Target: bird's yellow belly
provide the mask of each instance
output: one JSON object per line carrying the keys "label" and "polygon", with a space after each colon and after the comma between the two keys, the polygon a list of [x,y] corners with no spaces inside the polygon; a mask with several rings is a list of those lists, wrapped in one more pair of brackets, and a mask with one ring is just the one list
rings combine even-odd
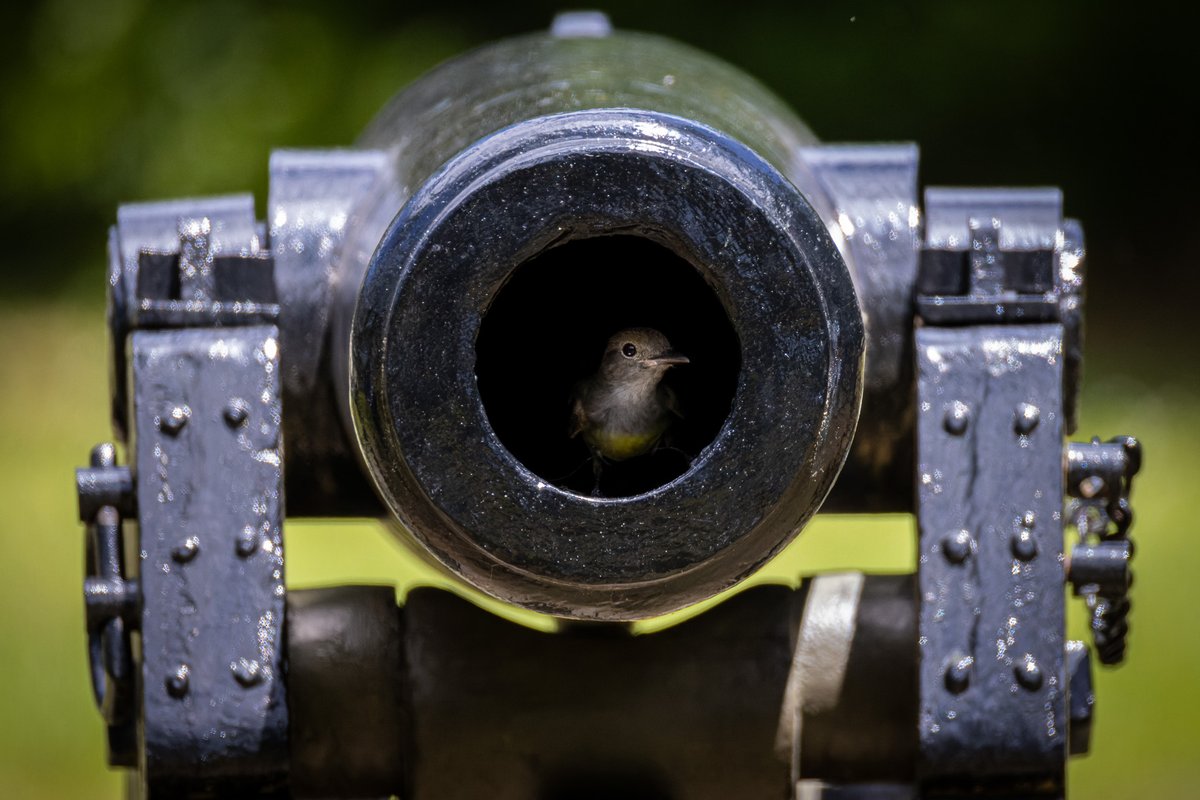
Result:
{"label": "bird's yellow belly", "polygon": [[592,449],[599,452],[603,457],[615,461],[625,460],[643,454],[652,448],[663,432],[657,429],[643,433],[592,431],[585,432],[585,438]]}

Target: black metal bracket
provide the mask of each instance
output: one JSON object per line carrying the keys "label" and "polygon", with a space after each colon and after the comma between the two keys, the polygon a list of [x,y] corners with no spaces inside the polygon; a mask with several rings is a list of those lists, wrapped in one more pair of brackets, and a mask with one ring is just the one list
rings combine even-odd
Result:
{"label": "black metal bracket", "polygon": [[926,236],[916,286],[917,427],[920,618],[919,773],[926,794],[1015,793],[1025,796],[1061,796],[1068,750],[1068,682],[1065,634],[1063,544],[1063,434],[1069,424],[1075,380],[1071,355],[1077,348],[1079,318],[1070,300],[1079,288],[1074,279],[1080,253],[1068,240],[1058,190],[928,190]]}
{"label": "black metal bracket", "polygon": [[142,602],[141,637],[142,735],[148,793],[216,790],[223,793],[278,790],[286,778],[287,732],[283,642],[284,602],[278,330],[274,325],[232,328],[134,332],[131,338],[135,439],[133,448],[139,515]]}
{"label": "black metal bracket", "polygon": [[[279,313],[271,257],[246,197],[124,206],[114,233],[110,276],[118,430],[128,430],[130,467],[117,467],[111,444],[96,448],[92,468],[79,471],[80,513],[90,525],[89,574],[85,583],[94,684],[110,735],[110,764],[139,767],[141,796],[270,795],[287,791],[288,719],[284,675],[283,479]],[[122,564],[121,517],[137,520],[136,563]]]}
{"label": "black metal bracket", "polygon": [[1061,791],[1067,735],[1062,547],[1062,329],[1058,324],[948,328],[926,327],[917,330],[918,376],[918,489],[920,625],[919,713],[920,773],[927,788],[954,792],[1013,791],[1029,796],[1054,796]]}

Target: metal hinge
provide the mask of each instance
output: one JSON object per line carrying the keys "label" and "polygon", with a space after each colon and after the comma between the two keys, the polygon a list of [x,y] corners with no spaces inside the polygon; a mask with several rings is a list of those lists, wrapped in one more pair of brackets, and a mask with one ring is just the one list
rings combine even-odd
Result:
{"label": "metal hinge", "polygon": [[1141,445],[1134,437],[1122,436],[1103,443],[1097,437],[1088,443],[1070,443],[1067,455],[1067,489],[1071,499],[1067,509],[1067,518],[1078,531],[1078,542],[1071,551],[1068,574],[1076,595],[1083,597],[1091,614],[1090,628],[1099,659],[1105,665],[1117,665],[1124,659],[1131,607],[1129,593],[1133,580],[1131,568],[1134,546],[1129,534],[1133,519],[1130,497],[1133,478],[1141,467]]}

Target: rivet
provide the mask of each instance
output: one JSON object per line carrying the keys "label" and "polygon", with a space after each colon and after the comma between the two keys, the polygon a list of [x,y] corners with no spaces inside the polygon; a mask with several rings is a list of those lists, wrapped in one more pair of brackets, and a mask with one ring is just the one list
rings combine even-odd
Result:
{"label": "rivet", "polygon": [[1017,433],[1024,435],[1031,433],[1037,426],[1040,420],[1040,411],[1038,407],[1032,404],[1022,402],[1017,405],[1015,416],[1014,427]]}
{"label": "rivet", "polygon": [[189,692],[189,685],[190,667],[186,664],[180,664],[175,670],[167,676],[164,683],[167,693],[172,697],[178,699],[183,697]]}
{"label": "rivet", "polygon": [[159,427],[164,432],[173,435],[177,434],[187,423],[190,417],[190,409],[185,405],[172,407],[170,411],[159,419]]}
{"label": "rivet", "polygon": [[1011,541],[1011,549],[1014,556],[1023,561],[1029,561],[1035,557],[1038,550],[1037,543],[1032,534],[1028,529],[1021,529],[1013,534]]}
{"label": "rivet", "polygon": [[946,535],[942,541],[942,549],[946,558],[953,563],[958,564],[964,562],[971,552],[973,543],[970,531],[963,529]]}
{"label": "rivet", "polygon": [[244,687],[249,688],[261,683],[264,678],[263,671],[258,661],[242,657],[230,664],[230,669],[236,681]]}
{"label": "rivet", "polygon": [[1043,681],[1043,675],[1040,667],[1032,655],[1026,654],[1022,660],[1014,665],[1014,674],[1019,684],[1025,688],[1032,691],[1040,688]]}
{"label": "rivet", "polygon": [[248,557],[254,553],[259,547],[260,538],[255,529],[251,526],[245,526],[238,535],[236,541],[235,546],[237,554],[243,558]]}
{"label": "rivet", "polygon": [[965,656],[960,653],[953,654],[944,674],[944,682],[947,689],[954,694],[958,694],[964,691],[968,687],[974,659],[970,656]]}
{"label": "rivet", "polygon": [[90,461],[91,466],[97,468],[114,466],[116,462],[116,451],[115,446],[111,443],[102,443],[97,445],[91,450]]}
{"label": "rivet", "polygon": [[223,411],[224,418],[229,427],[236,428],[244,424],[248,418],[249,414],[249,408],[247,403],[243,399],[235,397],[228,402]]}
{"label": "rivet", "polygon": [[184,542],[176,547],[172,552],[172,558],[177,562],[182,564],[190,561],[200,552],[199,539],[195,535],[187,538]]}
{"label": "rivet", "polygon": [[970,418],[970,409],[968,405],[957,400],[946,407],[943,423],[945,430],[953,435],[962,435],[966,430],[968,426]]}

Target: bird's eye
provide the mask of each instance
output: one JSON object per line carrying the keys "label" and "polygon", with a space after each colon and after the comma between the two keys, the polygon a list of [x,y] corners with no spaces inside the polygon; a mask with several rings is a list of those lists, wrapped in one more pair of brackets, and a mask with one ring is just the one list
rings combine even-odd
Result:
{"label": "bird's eye", "polygon": [[626,358],[633,358],[637,353],[637,349],[635,345],[631,343],[625,343],[622,348],[622,352]]}

